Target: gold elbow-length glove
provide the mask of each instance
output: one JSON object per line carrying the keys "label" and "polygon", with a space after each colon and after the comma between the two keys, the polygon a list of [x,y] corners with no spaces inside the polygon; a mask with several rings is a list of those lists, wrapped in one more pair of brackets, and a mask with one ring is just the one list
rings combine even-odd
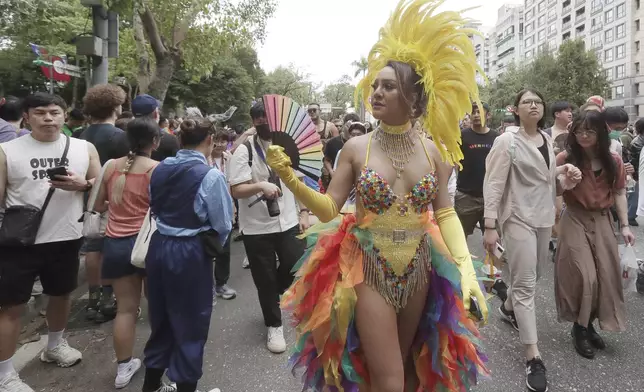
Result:
{"label": "gold elbow-length glove", "polygon": [[472,296],[476,298],[483,317],[483,321],[487,323],[488,315],[488,310],[485,296],[480,287],[472,262],[471,255],[468,248],[465,235],[460,221],[453,207],[449,207],[435,211],[434,215],[437,222],[443,238],[461,274],[461,285],[465,309],[469,311],[470,307],[470,301]]}
{"label": "gold elbow-length glove", "polygon": [[334,200],[328,195],[317,192],[307,186],[301,181],[297,177],[291,166],[291,160],[284,152],[284,147],[273,145],[268,148],[266,159],[268,165],[277,173],[284,184],[295,196],[300,201],[322,222],[329,222],[338,216],[339,212],[338,208]]}

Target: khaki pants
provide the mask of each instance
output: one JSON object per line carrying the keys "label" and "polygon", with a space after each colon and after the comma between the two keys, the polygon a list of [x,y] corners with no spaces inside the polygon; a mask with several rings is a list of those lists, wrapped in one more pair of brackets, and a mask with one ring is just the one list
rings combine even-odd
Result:
{"label": "khaki pants", "polygon": [[535,300],[535,294],[536,284],[543,266],[547,262],[551,232],[551,228],[533,228],[512,215],[504,224],[502,228],[506,259],[510,277],[509,282],[508,299],[505,304],[505,308],[510,311],[514,311],[519,329],[521,344],[537,344],[538,340],[536,323]]}

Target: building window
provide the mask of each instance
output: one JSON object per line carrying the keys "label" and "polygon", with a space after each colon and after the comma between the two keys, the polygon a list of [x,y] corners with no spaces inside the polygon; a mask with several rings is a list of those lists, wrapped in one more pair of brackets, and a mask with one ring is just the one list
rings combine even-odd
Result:
{"label": "building window", "polygon": [[616,59],[620,59],[625,57],[625,46],[623,43],[622,45],[618,45],[616,48]]}
{"label": "building window", "polygon": [[625,3],[622,3],[616,7],[616,16],[617,18],[621,18],[625,16]]}
{"label": "building window", "polygon": [[552,8],[548,13],[548,20],[552,20],[556,19],[557,14],[556,13],[556,9]]}
{"label": "building window", "polygon": [[635,41],[635,48],[636,52],[639,52],[640,48],[640,41]]}
{"label": "building window", "polygon": [[549,35],[551,34],[555,34],[556,32],[556,25],[552,24],[554,25],[550,25],[548,29],[548,33]]}
{"label": "building window", "polygon": [[613,48],[604,51],[604,61],[607,62],[613,61]]}
{"label": "building window", "polygon": [[635,25],[636,31],[640,31],[640,21],[639,19],[635,21]]}
{"label": "building window", "polygon": [[641,63],[637,62],[633,65],[635,65],[635,73],[637,76],[640,72],[640,64]]}
{"label": "building window", "polygon": [[545,0],[542,0],[544,1],[539,2],[537,8],[539,13],[543,11],[545,8]]}
{"label": "building window", "polygon": [[611,81],[613,78],[613,70],[612,68],[608,68],[604,70],[607,81]]}
{"label": "building window", "polygon": [[538,27],[544,26],[546,21],[546,17],[547,16],[543,15],[538,18],[538,24],[537,22]]}
{"label": "building window", "polygon": [[600,8],[601,8],[602,4],[602,0],[593,0],[591,4],[591,12],[596,10]]}
{"label": "building window", "polygon": [[616,37],[617,39],[622,38],[625,36],[625,25],[623,24],[616,26]]}
{"label": "building window", "polygon": [[[635,83],[634,86],[634,95],[638,96],[640,93],[640,83]],[[636,113],[639,113],[639,111],[636,111]]]}
{"label": "building window", "polygon": [[613,35],[614,37],[613,30],[614,29],[608,29],[610,30],[606,30],[605,33],[604,41],[605,43],[609,43],[613,41]]}
{"label": "building window", "polygon": [[640,8],[640,0],[636,0],[636,9],[639,10]]}
{"label": "building window", "polygon": [[600,51],[596,51],[595,53],[597,60],[598,63],[601,64],[602,64],[602,52]]}
{"label": "building window", "polygon": [[533,45],[534,43],[534,36],[532,36],[525,39],[525,46],[528,47]]}
{"label": "building window", "polygon": [[615,89],[614,99],[619,99],[624,97],[624,87],[623,85],[621,86],[616,86]]}
{"label": "building window", "polygon": [[545,28],[544,30],[539,31],[537,37],[537,41],[540,42],[544,41],[546,36],[545,32]]}
{"label": "building window", "polygon": [[525,54],[525,58],[527,59],[532,58],[534,51],[533,49],[526,51]]}
{"label": "building window", "polygon": [[557,48],[557,41],[555,37],[548,42],[549,49],[552,50],[556,50]]}
{"label": "building window", "polygon": [[533,16],[534,15],[532,10],[530,10],[525,13],[525,19],[528,20],[532,18]]}
{"label": "building window", "polygon": [[614,19],[613,9],[609,9],[611,10],[606,11],[604,17],[605,19],[605,23],[611,23]]}
{"label": "building window", "polygon": [[618,79],[620,79],[624,77],[625,75],[625,67],[624,65],[620,65],[616,67],[616,72],[615,72],[617,80]]}
{"label": "building window", "polygon": [[600,48],[602,43],[601,41],[601,37],[597,36],[593,36],[591,39],[591,47],[594,48]]}
{"label": "building window", "polygon": [[530,22],[532,23],[529,23],[525,26],[524,33],[527,34],[531,33],[534,29],[534,22]]}
{"label": "building window", "polygon": [[613,0],[605,0],[605,4],[609,4],[613,3]]}

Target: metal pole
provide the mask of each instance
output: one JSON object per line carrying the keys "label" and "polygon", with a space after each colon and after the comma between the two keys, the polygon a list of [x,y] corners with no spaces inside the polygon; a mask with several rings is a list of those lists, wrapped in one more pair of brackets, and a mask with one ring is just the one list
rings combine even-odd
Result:
{"label": "metal pole", "polygon": [[108,76],[109,70],[108,65],[108,44],[107,40],[108,36],[108,32],[107,11],[101,6],[92,6],[93,28],[93,34],[102,39],[102,56],[93,56],[92,86],[100,84],[106,84],[108,81]]}
{"label": "metal pole", "polygon": [[54,94],[54,74],[53,59],[50,55],[49,57],[49,61],[51,64],[49,67],[49,83],[50,81],[49,92],[50,94]]}

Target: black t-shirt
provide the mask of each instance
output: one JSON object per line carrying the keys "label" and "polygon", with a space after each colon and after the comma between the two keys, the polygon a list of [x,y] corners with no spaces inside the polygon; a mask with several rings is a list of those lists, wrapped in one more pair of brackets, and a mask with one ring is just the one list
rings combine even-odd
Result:
{"label": "black t-shirt", "polygon": [[327,160],[333,165],[334,164],[339,151],[343,148],[344,142],[341,136],[336,136],[328,140],[324,149],[324,155]]}
{"label": "black t-shirt", "polygon": [[484,134],[480,134],[475,132],[470,128],[462,130],[462,143],[461,148],[464,157],[461,162],[463,169],[459,173],[457,179],[457,190],[463,193],[476,197],[483,197],[483,184],[486,171],[485,161],[498,134],[496,131],[490,130]]}
{"label": "black t-shirt", "polygon": [[179,142],[177,137],[173,135],[166,132],[162,131],[161,136],[159,143],[159,147],[151,153],[151,159],[158,161],[162,161],[166,158],[170,157],[174,157],[180,148]]}
{"label": "black t-shirt", "polygon": [[80,139],[86,140],[94,145],[98,152],[101,165],[104,165],[108,160],[121,158],[129,153],[129,143],[125,132],[111,124],[92,124],[80,135]]}

